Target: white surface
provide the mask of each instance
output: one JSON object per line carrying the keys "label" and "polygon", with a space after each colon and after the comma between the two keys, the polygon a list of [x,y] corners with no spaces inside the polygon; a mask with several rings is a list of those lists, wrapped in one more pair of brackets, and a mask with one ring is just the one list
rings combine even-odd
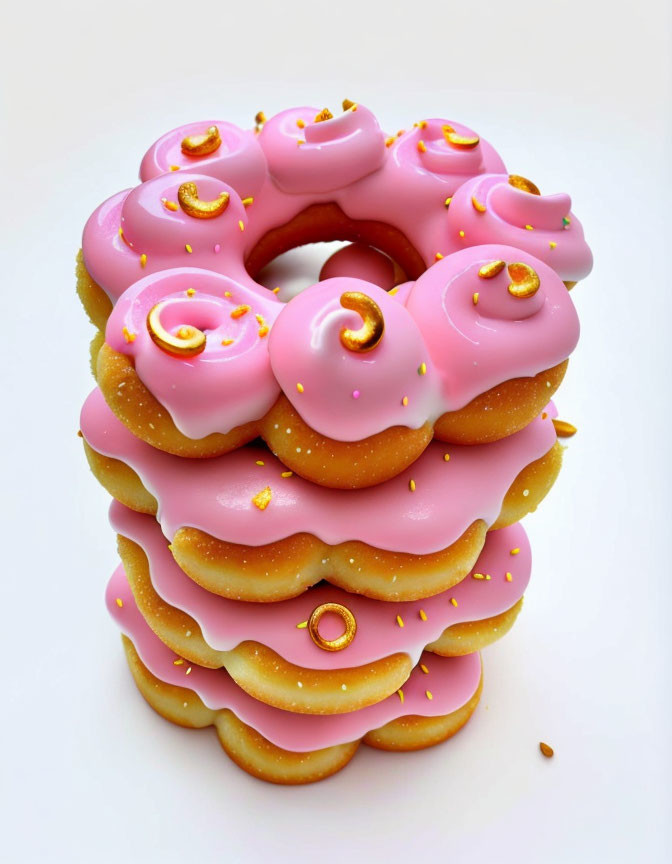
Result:
{"label": "white surface", "polygon": [[[670,470],[669,33],[669,7],[663,2],[639,2],[627,19],[606,3],[571,0],[556,4],[512,0],[492,7],[466,2],[383,3],[339,2],[329,12],[321,3],[156,3],[63,3],[6,5],[3,19],[2,288],[3,622],[2,799],[0,803],[0,854],[9,862],[521,861],[528,862],[670,861]],[[524,612],[511,635],[485,653],[486,682],[482,705],[460,737],[437,749],[403,756],[362,749],[348,769],[325,784],[288,790],[259,783],[236,769],[220,751],[213,733],[181,731],[155,716],[137,695],[124,666],[118,636],[103,607],[103,587],[115,561],[114,537],[106,524],[107,498],[88,473],[76,434],[79,406],[92,384],[86,368],[88,329],[74,294],[73,259],[85,218],[104,197],[134,182],[140,156],[157,135],[181,122],[218,113],[244,125],[261,107],[269,114],[294,103],[338,104],[344,96],[367,103],[391,129],[432,114],[465,121],[495,143],[510,167],[550,191],[570,190],[596,255],[595,273],[574,292],[584,332],[559,399],[561,415],[579,425],[558,484],[539,512],[528,520],[536,565]],[[540,738],[555,746],[556,758],[546,762],[536,750]]]}

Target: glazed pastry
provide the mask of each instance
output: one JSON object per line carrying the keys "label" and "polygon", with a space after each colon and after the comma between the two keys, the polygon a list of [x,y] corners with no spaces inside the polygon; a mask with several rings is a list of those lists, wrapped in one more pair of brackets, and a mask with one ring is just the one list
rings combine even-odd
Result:
{"label": "glazed pastry", "polygon": [[[516,619],[530,575],[530,548],[520,524],[490,533],[473,571],[452,589],[422,601],[389,603],[370,600],[328,585],[311,588],[299,597],[276,604],[245,603],[211,595],[187,577],[171,556],[156,520],[129,510],[115,501],[110,512],[112,526],[118,533],[121,559],[139,610],[159,638],[188,663],[213,668],[224,667],[239,686],[256,698],[283,709],[303,713],[344,713],[378,702],[403,685],[425,647],[447,657],[478,651],[506,634]],[[297,689],[297,677],[304,685]]]}
{"label": "glazed pastry", "polygon": [[563,377],[567,358],[578,338],[578,318],[564,285],[549,267],[509,246],[484,246],[465,250],[445,259],[394,297],[372,283],[345,277],[332,278],[311,287],[285,306],[225,277],[202,270],[180,268],[146,277],[124,293],[108,320],[105,344],[98,355],[98,381],[109,406],[133,433],[154,446],[180,456],[212,456],[227,452],[261,435],[287,467],[318,484],[339,488],[359,488],[387,481],[416,460],[434,436],[447,442],[478,443],[499,439],[520,430],[542,410]]}
{"label": "glazed pastry", "polygon": [[560,469],[561,455],[550,408],[522,431],[492,445],[446,447],[434,441],[417,462],[398,477],[370,489],[345,492],[320,488],[291,473],[263,447],[249,446],[213,460],[183,460],[156,450],[133,436],[112,414],[98,391],[93,391],[82,410],[81,428],[92,471],[113,496],[132,509],[157,515],[178,564],[200,585],[223,596],[250,601],[271,601],[296,596],[323,578],[351,592],[383,600],[412,600],[440,593],[463,579],[475,562],[484,543],[486,530],[514,523],[536,507],[548,491]]}

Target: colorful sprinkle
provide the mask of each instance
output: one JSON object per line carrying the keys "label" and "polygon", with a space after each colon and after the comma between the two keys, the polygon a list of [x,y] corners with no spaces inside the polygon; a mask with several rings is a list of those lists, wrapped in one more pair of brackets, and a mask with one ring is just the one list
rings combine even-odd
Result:
{"label": "colorful sprinkle", "polygon": [[401,401],[402,406],[407,407],[409,402],[408,396],[404,396]]}
{"label": "colorful sprinkle", "polygon": [[429,670],[425,664],[420,664],[420,668],[423,673],[425,674],[429,674]]}
{"label": "colorful sprinkle", "polygon": [[246,314],[252,309],[248,304],[243,304],[238,306],[230,312],[230,317],[234,319],[238,319]]}
{"label": "colorful sprinkle", "polygon": [[214,253],[217,254],[221,251],[221,245],[219,244],[215,244],[214,249]]}
{"label": "colorful sprinkle", "polygon": [[226,338],[228,339],[223,339],[221,343],[223,347],[224,346],[228,346],[234,343],[234,339]]}
{"label": "colorful sprinkle", "polygon": [[288,478],[293,476],[293,472],[291,471],[285,471],[281,473],[281,477],[284,478]]}
{"label": "colorful sprinkle", "polygon": [[464,230],[460,230],[459,232],[459,236],[460,238],[464,238],[465,237],[465,233]]}
{"label": "colorful sprinkle", "polygon": [[478,212],[482,213],[486,212],[486,206],[482,203],[474,196],[472,196],[471,201],[473,208]]}
{"label": "colorful sprinkle", "polygon": [[458,605],[458,601],[453,597],[450,598],[450,603],[455,607],[459,606]]}
{"label": "colorful sprinkle", "polygon": [[125,341],[129,344],[134,342],[136,338],[136,334],[129,331],[125,325],[122,329],[122,331]]}
{"label": "colorful sprinkle", "polygon": [[299,118],[296,122],[297,127],[303,129],[305,126],[305,122],[303,119]]}
{"label": "colorful sprinkle", "polygon": [[419,140],[417,144],[417,148],[420,153],[425,153],[427,149],[427,148],[423,140]]}
{"label": "colorful sprinkle", "polygon": [[419,375],[425,375],[427,371],[427,367],[425,362],[422,362],[418,368],[418,371],[417,369]]}
{"label": "colorful sprinkle", "polygon": [[386,147],[390,147],[395,141],[395,137],[388,137],[385,141],[385,143]]}
{"label": "colorful sprinkle", "polygon": [[445,462],[451,461],[450,460],[450,454],[445,452],[443,458]]}
{"label": "colorful sprinkle", "polygon": [[297,629],[306,629],[308,625],[308,621],[306,619],[305,621],[298,623],[296,626]]}
{"label": "colorful sprinkle", "polygon": [[397,690],[397,694],[399,697],[401,704],[405,703],[404,702],[404,694],[402,689],[398,689],[400,690]]}
{"label": "colorful sprinkle", "polygon": [[263,467],[264,465],[265,464],[263,460],[256,460],[255,463],[258,466]]}
{"label": "colorful sprinkle", "polygon": [[515,547],[510,550],[510,553],[512,556],[517,555],[520,553],[520,549],[519,547]]}
{"label": "colorful sprinkle", "polygon": [[171,171],[176,171],[180,170],[180,166],[176,165],[171,165],[170,168]]}
{"label": "colorful sprinkle", "polygon": [[272,495],[270,486],[266,486],[264,489],[255,494],[255,496],[251,499],[253,504],[260,510],[262,511],[266,509],[271,501]]}
{"label": "colorful sprinkle", "polygon": [[399,289],[396,285],[395,287],[389,290],[388,293],[389,296],[395,296],[398,292]]}
{"label": "colorful sprinkle", "polygon": [[188,288],[185,293],[186,293],[187,296],[192,297],[195,295],[196,291],[196,290],[192,288]]}
{"label": "colorful sprinkle", "polygon": [[435,260],[438,261],[443,259],[443,254],[439,252],[436,252],[435,255]]}
{"label": "colorful sprinkle", "polygon": [[401,628],[405,627],[403,619],[400,615],[396,615],[396,622],[399,627]]}
{"label": "colorful sprinkle", "polygon": [[263,111],[258,111],[260,112],[257,112],[254,119],[255,119],[255,124],[258,125],[263,125],[266,121],[267,120],[266,116]]}
{"label": "colorful sprinkle", "polygon": [[242,220],[239,220],[238,223],[239,228],[242,233],[243,230],[244,232],[245,226]]}
{"label": "colorful sprinkle", "polygon": [[355,399],[359,399],[361,394],[359,390],[353,390],[352,393],[352,398]]}
{"label": "colorful sprinkle", "polygon": [[173,212],[178,210],[178,203],[164,198],[163,197],[162,202],[167,210],[173,211]]}
{"label": "colorful sprinkle", "polygon": [[123,606],[123,602],[121,598],[117,597],[116,600],[116,605],[120,608],[124,607]]}
{"label": "colorful sprinkle", "polygon": [[185,244],[185,248],[187,253],[192,253],[193,251],[193,250],[190,244]]}
{"label": "colorful sprinkle", "polygon": [[413,493],[416,489],[416,484],[415,482],[412,478],[408,483],[409,489]]}
{"label": "colorful sprinkle", "polygon": [[430,690],[426,690],[425,693],[427,699],[431,701],[433,699],[433,695],[431,691]]}
{"label": "colorful sprinkle", "polygon": [[524,226],[526,230],[530,230],[528,231],[534,230],[533,226],[527,224]]}
{"label": "colorful sprinkle", "polygon": [[552,420],[557,436],[560,437],[571,437],[577,432],[577,428],[569,422],[555,418]]}
{"label": "colorful sprinkle", "polygon": [[444,202],[444,206],[447,208],[449,207],[452,201],[452,197],[447,197]]}
{"label": "colorful sprinkle", "polygon": [[513,577],[510,571],[505,574],[505,578],[507,582],[511,582],[513,581]]}
{"label": "colorful sprinkle", "polygon": [[242,200],[242,204],[246,207],[250,206],[254,203],[254,198],[250,196],[243,199]]}
{"label": "colorful sprinkle", "polygon": [[190,665],[186,670],[185,675],[190,675],[192,670],[192,668]]}
{"label": "colorful sprinkle", "polygon": [[549,246],[551,250],[555,249],[557,246],[557,242],[553,241],[549,241]]}
{"label": "colorful sprinkle", "polygon": [[565,228],[569,227],[569,226],[571,223],[571,221],[569,217],[563,217],[562,221]]}
{"label": "colorful sprinkle", "polygon": [[472,296],[472,300],[474,306],[478,304],[479,296],[479,292],[474,292]]}
{"label": "colorful sprinkle", "polygon": [[305,388],[304,387],[302,383],[298,382],[297,381],[296,388],[299,393],[303,393]]}
{"label": "colorful sprinkle", "polygon": [[297,139],[297,146],[301,146],[301,145],[305,144],[305,140],[301,139]]}
{"label": "colorful sprinkle", "polygon": [[476,580],[484,580],[486,576],[482,573],[472,573],[472,578]]}

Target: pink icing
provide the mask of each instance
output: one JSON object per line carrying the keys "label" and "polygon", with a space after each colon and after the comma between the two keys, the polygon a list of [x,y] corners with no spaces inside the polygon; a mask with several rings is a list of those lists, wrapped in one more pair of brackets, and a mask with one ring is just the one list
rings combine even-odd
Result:
{"label": "pink icing", "polygon": [[[140,168],[140,178],[143,182],[178,168],[178,179],[182,176],[180,171],[195,172],[216,178],[233,187],[241,198],[253,196],[259,191],[266,177],[266,160],[253,130],[243,130],[233,124],[218,119],[186,124],[165,134],[154,143],[144,156]],[[212,154],[198,156],[182,153],[181,144],[185,137],[200,135],[213,126],[217,126],[222,143]]]}
{"label": "pink icing", "polygon": [[[229,708],[241,720],[279,747],[295,752],[305,752],[357,740],[370,731],[404,715],[439,716],[453,712],[466,703],[477,690],[481,674],[481,662],[478,654],[447,658],[425,653],[420,658],[429,671],[426,675],[417,667],[403,686],[404,702],[395,694],[372,706],[347,714],[324,715],[297,714],[269,706],[245,693],[223,669],[207,669],[194,664],[175,666],[173,662],[176,655],[155,636],[138,610],[121,565],[113,575],[106,589],[106,604],[110,614],[122,631],[133,643],[143,663],[154,676],[167,683],[191,690],[212,710]],[[432,692],[431,701],[426,695],[427,689]]]}
{"label": "pink icing", "polygon": [[[108,319],[106,341],[114,349],[132,357],[137,374],[167,410],[182,433],[194,439],[201,438],[214,430],[226,433],[235,427],[263,416],[275,402],[280,391],[272,372],[265,333],[283,307],[272,294],[262,295],[221,275],[208,271],[185,267],[147,276],[125,291]],[[173,334],[183,325],[190,325],[206,333],[206,349],[195,357],[185,358],[166,353],[151,338],[146,323],[148,311],[159,301],[170,301],[161,317],[161,324]],[[233,318],[246,307],[250,309],[243,314]]]}
{"label": "pink icing", "polygon": [[375,249],[363,243],[352,243],[337,251],[326,261],[321,270],[319,277],[320,281],[338,277],[349,277],[358,278],[378,286],[388,291],[394,286],[395,272],[392,260],[387,256]]}
{"label": "pink icing", "polygon": [[[578,317],[568,292],[560,278],[547,265],[518,249],[497,245],[468,248],[441,261],[421,276],[412,288],[407,306],[422,332],[441,381],[441,409],[454,410],[468,403],[475,395],[499,384],[502,380],[532,375],[557,364],[572,352],[579,338]],[[482,265],[499,260],[529,264],[539,276],[541,286],[532,297],[521,298],[512,296],[507,289],[511,279],[505,267],[498,276],[486,280],[478,275]],[[474,293],[479,297],[474,304]]]}
{"label": "pink icing", "polygon": [[[465,446],[431,443],[419,459],[397,477],[371,488],[350,491],[326,489],[297,477],[281,478],[284,467],[266,448],[250,445],[223,456],[205,460],[187,460],[157,450],[134,436],[111,412],[98,389],[93,391],[84,404],[80,420],[83,437],[95,451],[130,465],[159,503],[158,518],[165,536],[171,540],[180,527],[195,527],[222,540],[252,546],[264,545],[304,531],[333,546],[354,539],[382,549],[418,554],[434,553],[451,545],[477,518],[493,525],[509,486],[523,467],[548,452],[557,439],[551,416],[537,418],[520,432],[492,444]],[[263,512],[254,505],[252,498],[267,486],[271,488],[271,501]],[[411,478],[415,481],[415,492],[408,489]],[[443,460],[449,450],[450,461]]]}
{"label": "pink icing", "polygon": [[[563,280],[576,281],[587,276],[592,268],[592,254],[585,240],[581,224],[571,211],[571,199],[567,194],[536,195],[512,186],[508,180],[508,174],[484,174],[468,180],[454,194],[448,213],[448,232],[455,248],[494,242],[500,242],[522,249],[540,259],[557,272]],[[473,200],[485,207],[485,212],[475,209]],[[569,218],[568,225],[562,221]],[[464,237],[458,235],[462,229]]]}
{"label": "pink icing", "polygon": [[[114,531],[136,542],[147,554],[153,587],[165,602],[184,611],[196,620],[208,645],[219,651],[231,650],[245,640],[253,640],[269,647],[290,663],[313,669],[336,669],[363,665],[399,652],[407,653],[415,664],[426,645],[438,638],[448,626],[488,618],[510,609],[523,595],[530,578],[531,554],[526,535],[520,524],[490,532],[480,556],[469,576],[448,591],[420,601],[408,602],[375,601],[328,585],[320,585],[293,599],[274,603],[253,603],[231,600],[211,594],[192,581],[176,564],[155,518],[132,511],[115,501],[111,504],[110,519]],[[317,606],[329,602],[339,603],[350,609],[357,622],[357,632],[352,644],[338,652],[324,651],[315,645],[306,629],[297,629],[297,624],[306,621]],[[326,639],[338,638],[343,628],[336,616],[325,616],[319,630]],[[471,573],[492,576],[489,580],[472,579]],[[401,615],[405,627],[397,626],[396,615]],[[521,551],[512,557],[511,550],[516,548]],[[452,605],[449,598],[454,598],[458,606]],[[421,608],[427,619],[420,618]],[[505,579],[508,571],[513,581]]]}
{"label": "pink icing", "polygon": [[265,123],[259,137],[259,142],[266,156],[270,173],[278,187],[289,193],[320,193],[343,188],[379,168],[385,157],[384,135],[374,115],[363,106],[357,106],[327,120],[315,122],[319,109],[307,107],[289,109],[276,115]]}
{"label": "pink icing", "polygon": [[[361,440],[376,431],[398,425],[419,429],[432,413],[437,379],[431,368],[423,376],[417,371],[428,357],[421,333],[406,309],[393,297],[373,284],[356,279],[340,277],[320,283],[303,292],[287,304],[273,327],[269,341],[271,364],[278,383],[307,424],[321,434],[343,441]],[[364,292],[376,302],[384,316],[385,330],[381,343],[368,352],[352,352],[341,343],[340,333],[343,328],[359,329],[363,321],[359,313],[343,308],[339,298],[346,292]],[[360,397],[353,401],[353,390],[359,391]],[[297,389],[296,382],[302,383],[303,391]]]}
{"label": "pink icing", "polygon": [[[86,224],[83,237],[83,251],[86,267],[93,278],[115,303],[126,289],[144,275],[176,267],[195,266],[213,270],[248,285],[261,294],[268,295],[267,290],[252,281],[243,266],[244,231],[248,222],[247,211],[234,189],[216,178],[183,172],[173,172],[159,176],[108,200],[95,211]],[[201,201],[216,200],[223,191],[229,194],[229,203],[224,212],[214,218],[202,219],[188,215],[179,207],[169,210],[164,203],[178,204],[178,188],[184,182],[195,182]]]}

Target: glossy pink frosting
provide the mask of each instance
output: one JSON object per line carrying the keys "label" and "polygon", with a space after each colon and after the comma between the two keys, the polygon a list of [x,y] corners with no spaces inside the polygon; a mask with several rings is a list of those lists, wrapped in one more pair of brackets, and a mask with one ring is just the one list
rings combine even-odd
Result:
{"label": "glossy pink frosting", "polygon": [[[520,432],[491,444],[466,446],[431,443],[419,459],[397,477],[371,488],[348,491],[323,488],[294,475],[283,479],[284,466],[264,447],[250,445],[223,456],[205,460],[187,460],[157,450],[134,436],[111,412],[98,389],[93,391],[84,404],[80,420],[83,437],[95,451],[130,465],[159,503],[158,517],[165,536],[171,540],[180,527],[195,527],[224,541],[253,546],[265,545],[301,532],[310,533],[331,546],[354,539],[382,549],[417,554],[433,553],[452,545],[477,518],[493,525],[510,484],[524,467],[549,451],[557,439],[550,412],[545,419],[538,417]],[[264,511],[257,508],[251,499],[268,485],[272,499]],[[415,492],[408,489],[411,478],[415,481]],[[443,460],[445,452],[450,452],[450,461]]]}
{"label": "glossy pink frosting", "polygon": [[[228,122],[219,120],[209,120],[186,124],[165,134],[152,145],[143,158],[140,168],[140,178],[143,182],[170,171],[192,172],[213,177],[233,187],[241,198],[257,195],[266,177],[266,160],[253,130],[244,130]],[[180,147],[185,137],[201,135],[212,126],[217,126],[222,143],[213,153],[197,156],[185,154]],[[184,182],[183,175],[178,173],[178,181]]]}
{"label": "glossy pink frosting", "polygon": [[[427,653],[420,658],[429,671],[426,675],[417,666],[403,686],[404,702],[396,693],[376,704],[357,711],[344,714],[322,715],[297,714],[272,707],[251,697],[236,684],[223,669],[212,670],[194,664],[174,666],[175,654],[153,633],[138,610],[121,565],[113,575],[106,589],[106,604],[110,614],[122,631],[133,643],[143,663],[154,676],[167,683],[191,690],[212,710],[229,709],[241,720],[279,747],[295,752],[305,752],[357,740],[370,731],[404,715],[439,716],[453,712],[466,703],[477,690],[481,674],[481,662],[478,654],[446,658]],[[432,695],[431,701],[426,694],[428,689]]]}
{"label": "glossy pink frosting", "polygon": [[349,277],[358,278],[378,286],[387,291],[393,288],[395,279],[395,272],[392,260],[387,256],[375,249],[363,243],[352,243],[339,250],[329,257],[321,269],[319,276],[320,281],[338,277]]}
{"label": "glossy pink frosting", "polygon": [[[205,270],[184,267],[149,275],[124,292],[108,319],[106,334],[106,342],[117,351],[132,357],[137,374],[153,394],[166,408],[182,433],[193,439],[202,438],[214,430],[225,433],[235,427],[263,416],[278,398],[280,388],[272,372],[266,334],[283,306],[271,294],[263,295],[224,276]],[[169,303],[161,315],[161,324],[173,334],[183,325],[190,325],[206,333],[206,349],[196,356],[185,358],[166,353],[151,338],[146,324],[148,311],[159,302]]]}
{"label": "glossy pink frosting", "polygon": [[[147,555],[153,587],[166,603],[183,611],[196,620],[208,645],[218,651],[229,651],[247,639],[269,647],[289,662],[305,668],[332,669],[360,666],[399,652],[407,653],[415,664],[426,645],[438,638],[447,627],[467,621],[483,620],[509,610],[523,595],[529,582],[531,563],[530,547],[522,526],[518,524],[489,533],[480,557],[469,575],[450,590],[421,601],[407,602],[388,602],[372,600],[326,584],[309,589],[297,598],[273,603],[254,603],[231,600],[211,594],[191,580],[176,563],[157,522],[153,517],[134,512],[115,501],[110,508],[110,521],[115,531],[138,544]],[[357,622],[357,634],[349,647],[337,652],[325,651],[316,646],[306,628],[297,628],[297,624],[307,621],[316,606],[328,602],[340,603],[350,609]],[[342,631],[342,623],[334,616],[325,616],[319,630],[326,639],[337,638]],[[473,573],[491,576],[489,580],[472,578]],[[396,615],[401,616],[404,626],[398,626]],[[511,549],[521,550],[512,557]],[[511,574],[511,582],[506,579],[507,572]],[[419,615],[423,609],[426,621]]]}
{"label": "glossy pink frosting", "polygon": [[[498,242],[516,247],[542,260],[566,281],[578,281],[588,275],[592,268],[592,254],[585,240],[581,224],[571,211],[571,199],[568,194],[536,195],[511,185],[507,174],[485,174],[470,178],[456,190],[450,205],[447,221],[448,234],[455,248]],[[476,209],[473,199],[486,210]],[[460,237],[459,231],[464,231],[464,237]]]}

